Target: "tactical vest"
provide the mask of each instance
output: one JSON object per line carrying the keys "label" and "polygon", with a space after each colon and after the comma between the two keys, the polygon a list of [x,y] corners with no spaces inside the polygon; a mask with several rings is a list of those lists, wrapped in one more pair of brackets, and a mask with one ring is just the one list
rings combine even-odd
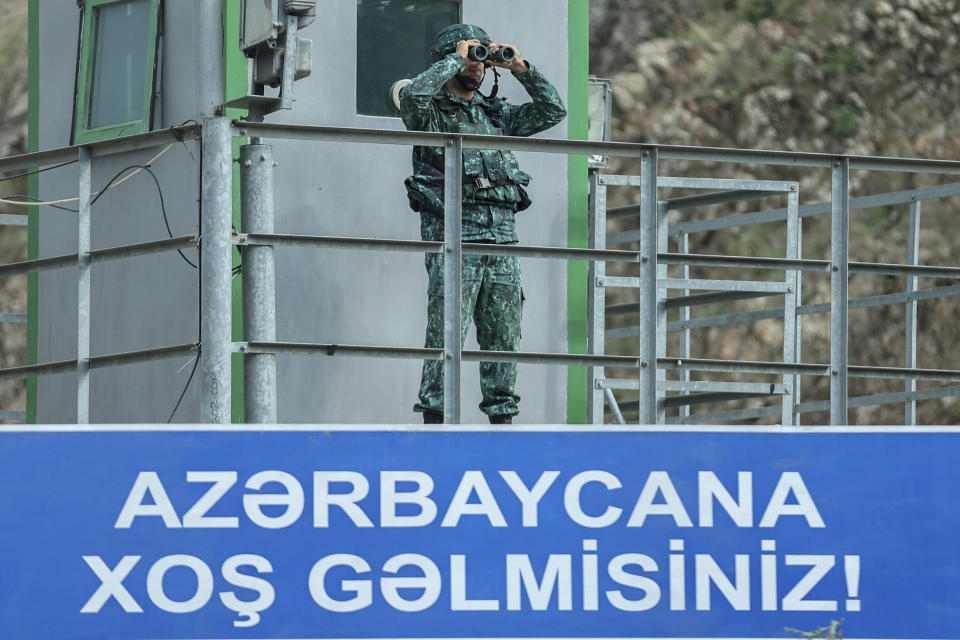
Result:
{"label": "tactical vest", "polygon": [[[515,208],[518,212],[531,206],[531,201],[524,187],[529,184],[531,177],[520,169],[518,161],[512,152],[493,149],[464,148],[463,153],[463,200],[465,205],[486,204]],[[442,147],[420,147],[422,154],[420,159],[426,163],[416,173],[405,180],[411,207],[416,211],[427,211],[443,214],[443,186],[444,156]],[[502,127],[498,126],[500,119],[499,105],[484,105],[483,109],[491,123],[457,123],[457,133],[504,136]],[[458,109],[456,105],[437,99],[436,106],[453,117]]]}

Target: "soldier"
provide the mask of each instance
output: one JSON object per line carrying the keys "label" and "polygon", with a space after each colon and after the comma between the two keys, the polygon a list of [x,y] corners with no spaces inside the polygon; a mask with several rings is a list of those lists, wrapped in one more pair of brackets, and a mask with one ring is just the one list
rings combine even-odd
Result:
{"label": "soldier", "polygon": [[[529,136],[545,130],[560,122],[567,114],[557,91],[539,71],[522,57],[515,46],[494,43],[484,30],[474,25],[454,24],[439,32],[430,48],[431,66],[411,81],[400,93],[401,114],[407,129],[497,135]],[[515,214],[532,204],[524,188],[532,178],[521,170],[514,155],[509,151],[464,149],[463,166],[462,241],[516,245]],[[465,339],[471,318],[476,326],[478,343],[483,350],[518,351],[523,295],[518,257],[463,255],[461,340]],[[420,213],[422,240],[443,241],[443,148],[439,147],[415,147],[413,151],[413,175],[405,180],[410,207]],[[492,424],[509,424],[519,410],[516,388],[517,363],[480,363],[482,401],[480,407]],[[428,252],[425,257],[428,280],[428,302],[425,347],[443,347],[443,255]],[[424,423],[443,423],[443,372],[440,360],[426,360],[415,412],[422,412]],[[510,70],[533,100],[518,106],[496,98],[497,83],[488,97],[478,92],[487,67],[493,67],[497,82],[499,77],[496,67]],[[469,52],[474,45],[487,46],[494,59],[498,50],[510,48],[515,55],[510,61],[472,60]]]}

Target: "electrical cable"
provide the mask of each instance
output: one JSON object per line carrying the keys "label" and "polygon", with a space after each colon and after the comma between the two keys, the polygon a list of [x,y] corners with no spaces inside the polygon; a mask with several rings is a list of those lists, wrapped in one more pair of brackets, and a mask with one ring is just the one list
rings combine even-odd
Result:
{"label": "electrical cable", "polygon": [[[28,204],[31,202],[39,202],[39,199],[26,194],[13,194],[6,197],[11,198],[25,198],[29,200],[22,202],[17,202],[16,205],[23,205]],[[78,213],[79,209],[76,209],[55,204],[48,204],[51,208],[58,209],[74,213]]]}
{"label": "electrical cable", "polygon": [[[161,212],[166,229],[170,238],[174,238],[165,208],[165,203],[162,188],[156,175],[148,165],[130,165],[117,173],[111,181],[115,180],[125,172],[132,169],[136,169],[146,171],[152,178],[156,186],[161,208]],[[195,270],[199,267],[186,257],[182,250],[176,249],[183,260]],[[101,190],[100,194],[104,194],[109,187],[109,182],[108,186]],[[99,195],[91,201],[91,205],[100,197]]]}
{"label": "electrical cable", "polygon": [[[50,206],[74,202],[79,202],[80,198],[79,197],[68,198],[50,201],[37,201],[33,202],[17,201],[0,198],[0,203],[21,206]],[[115,176],[106,187],[92,194],[93,198],[91,204],[103,194],[106,190],[115,188],[125,182],[139,173],[143,169],[138,170],[126,176],[122,180],[116,181],[119,176]],[[151,165],[177,143],[174,142],[169,144],[157,154],[143,165],[135,165],[141,167]]]}
{"label": "electrical cable", "polygon": [[184,398],[197,369],[200,359],[199,346],[198,348],[198,352],[194,360],[194,363],[185,385],[170,415],[166,421],[167,423],[171,423]]}
{"label": "electrical cable", "polygon": [[[202,344],[201,340],[202,332],[202,314],[197,313],[197,353],[192,370],[181,392],[177,402],[166,423],[171,423],[191,384],[202,354]],[[198,247],[198,259],[196,268],[197,272],[198,292],[198,309],[202,309],[203,294],[202,293],[202,236]],[[198,214],[197,219],[197,224],[198,228],[202,228],[202,185],[200,185],[197,201],[199,203],[197,210]],[[200,165],[203,166],[203,148],[201,144],[200,149]],[[189,153],[189,147],[187,149]]]}
{"label": "electrical cable", "polygon": [[71,160],[62,163],[42,168],[0,178],[0,182],[6,181],[37,174],[79,162],[79,160]]}

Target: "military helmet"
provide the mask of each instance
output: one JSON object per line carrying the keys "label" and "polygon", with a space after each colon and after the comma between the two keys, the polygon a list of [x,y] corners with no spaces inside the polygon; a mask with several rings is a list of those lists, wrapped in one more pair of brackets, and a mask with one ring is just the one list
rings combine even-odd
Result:
{"label": "military helmet", "polygon": [[480,27],[468,24],[452,24],[440,31],[434,39],[430,49],[430,56],[431,64],[438,61],[456,50],[457,43],[462,40],[476,39],[485,45],[492,41],[487,33]]}

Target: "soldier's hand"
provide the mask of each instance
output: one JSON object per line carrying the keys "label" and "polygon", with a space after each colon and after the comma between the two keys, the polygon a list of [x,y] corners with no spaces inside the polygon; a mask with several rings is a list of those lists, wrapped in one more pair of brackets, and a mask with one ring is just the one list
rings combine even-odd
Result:
{"label": "soldier's hand", "polygon": [[515,56],[513,60],[509,63],[488,61],[489,65],[505,68],[515,73],[526,71],[528,67],[518,49],[515,45],[503,43],[490,43],[489,47],[492,53],[502,48],[509,47],[514,50]]}
{"label": "soldier's hand", "polygon": [[475,39],[471,39],[469,40],[462,40],[457,43],[456,48],[456,53],[462,56],[465,61],[469,60],[469,50],[472,46],[482,44],[479,40]]}

